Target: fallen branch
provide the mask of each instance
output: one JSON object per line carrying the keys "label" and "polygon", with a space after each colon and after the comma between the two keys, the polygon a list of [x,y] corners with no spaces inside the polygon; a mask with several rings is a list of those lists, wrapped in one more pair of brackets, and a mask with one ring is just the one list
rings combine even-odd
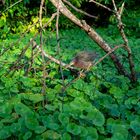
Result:
{"label": "fallen branch", "polygon": [[[81,28],[96,42],[104,51],[108,53],[110,50],[111,52],[111,48],[98,33],[92,28],[84,21],[79,20],[77,17],[70,12],[61,0],[59,0],[59,2],[60,12],[64,15],[74,23]],[[127,76],[131,81],[131,78],[128,72],[127,72],[117,56],[113,53],[111,53],[110,56],[116,67],[119,73],[125,75],[123,76]],[[58,0],[50,0],[55,7],[57,8],[58,4]]]}

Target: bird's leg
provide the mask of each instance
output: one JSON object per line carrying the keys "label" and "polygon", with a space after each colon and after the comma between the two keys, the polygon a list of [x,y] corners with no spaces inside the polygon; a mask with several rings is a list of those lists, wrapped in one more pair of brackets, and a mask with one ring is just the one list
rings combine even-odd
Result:
{"label": "bird's leg", "polygon": [[85,72],[89,71],[92,65],[92,63],[89,63],[87,67]]}
{"label": "bird's leg", "polygon": [[85,73],[83,71],[85,70],[82,69],[79,74],[79,77],[85,77]]}
{"label": "bird's leg", "polygon": [[65,66],[66,69],[71,67],[74,63],[73,61],[71,62]]}

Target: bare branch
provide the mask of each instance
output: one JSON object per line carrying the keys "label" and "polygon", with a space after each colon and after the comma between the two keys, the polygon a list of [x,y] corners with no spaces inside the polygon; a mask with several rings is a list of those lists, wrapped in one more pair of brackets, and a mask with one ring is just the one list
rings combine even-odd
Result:
{"label": "bare branch", "polygon": [[94,16],[81,10],[77,8],[68,1],[66,0],[61,0],[64,2],[76,11],[85,15],[89,17],[97,19],[99,17],[95,16]]}
{"label": "bare branch", "polygon": [[94,64],[93,66],[95,66],[102,61],[108,56],[112,53],[117,49],[124,46],[124,44],[116,46],[105,55],[101,58],[95,63]]}
{"label": "bare branch", "polygon": [[[63,14],[74,23],[81,28],[96,42],[104,51],[108,53],[111,49],[111,48],[98,33],[92,28],[84,21],[79,20],[77,17],[70,12],[61,0],[59,0],[60,2],[59,1],[60,7],[59,5],[60,9],[60,12]],[[113,53],[111,53],[110,56],[119,72],[119,73],[124,75],[130,78],[130,76],[123,66],[121,62],[119,60],[117,56]],[[50,0],[55,7],[57,7],[58,3],[57,5],[57,0]]]}
{"label": "bare branch", "polygon": [[[59,17],[60,13],[59,9],[60,11],[59,7],[60,9],[59,4],[59,0],[58,1],[57,8],[57,12],[56,25],[56,33],[57,45],[58,55],[59,55],[61,50],[60,49],[60,44],[59,31]],[[65,83],[64,79],[64,75],[61,62],[61,58],[59,58],[60,64],[60,70],[62,81],[62,88],[61,89],[62,93],[64,93]],[[63,101],[62,103],[62,110],[63,108]],[[63,99],[64,99],[64,98],[63,97]]]}
{"label": "bare branch", "polygon": [[100,6],[100,7],[104,7],[102,8],[109,10],[107,11],[115,12],[113,10],[106,6],[97,2],[93,0],[91,0],[88,2],[92,2]]}
{"label": "bare branch", "polygon": [[[133,82],[136,82],[137,78],[136,80],[136,76],[134,68],[134,63],[132,57],[132,53],[128,43],[128,40],[126,36],[124,31],[124,27],[122,22],[121,17],[122,12],[118,12],[120,11],[118,10],[114,0],[112,0],[113,5],[116,13],[116,17],[118,21],[118,28],[119,30],[123,40],[124,40],[124,45],[125,43],[124,47],[126,50],[128,54],[129,65],[130,67],[131,74],[131,78]],[[122,11],[124,6],[124,2],[121,7],[122,7],[121,10]]]}
{"label": "bare branch", "polygon": [[[26,45],[24,49],[23,48],[18,58],[14,63],[9,69],[9,70],[5,75],[9,74],[14,67],[16,67],[16,66],[20,61],[27,50],[30,44],[33,43],[34,43],[34,39],[36,38],[39,33],[36,33],[32,39],[30,39],[30,42]],[[51,18],[49,20],[42,28],[43,28],[47,27],[50,22],[55,18],[56,14],[55,12],[54,14],[52,14]]]}
{"label": "bare branch", "polygon": [[[62,66],[65,67],[67,64],[64,63],[59,61],[59,60],[50,55],[43,50],[42,51],[44,56],[46,57],[57,64],[61,65],[60,64],[60,62]],[[38,50],[41,51],[39,44],[38,46],[37,44],[34,40],[33,42]],[[71,66],[71,68],[72,68],[72,67]]]}
{"label": "bare branch", "polygon": [[40,7],[39,17],[40,27],[40,46],[42,59],[43,71],[43,75],[42,82],[43,84],[42,89],[42,93],[44,97],[44,99],[42,103],[43,103],[43,107],[45,107],[46,99],[46,76],[49,75],[45,73],[48,73],[46,71],[45,64],[45,60],[43,50],[43,45],[42,47],[43,43],[42,28],[42,10],[44,2],[44,0],[41,0]]}
{"label": "bare branch", "polygon": [[26,30],[26,32],[21,33],[20,37],[16,42],[11,44],[9,47],[5,48],[1,54],[0,55],[1,56],[9,50],[13,48],[13,47],[19,43],[20,43],[20,42],[25,35],[29,32],[31,28],[35,26],[39,21],[38,21],[34,23]]}
{"label": "bare branch", "polygon": [[23,1],[21,0],[20,0],[16,2],[4,10],[3,12],[7,12],[6,11],[14,6],[19,3]]}

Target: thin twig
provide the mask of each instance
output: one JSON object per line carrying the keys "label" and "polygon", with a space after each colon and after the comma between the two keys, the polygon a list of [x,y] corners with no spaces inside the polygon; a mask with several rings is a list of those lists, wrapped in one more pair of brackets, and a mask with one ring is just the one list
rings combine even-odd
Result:
{"label": "thin twig", "polygon": [[5,76],[11,72],[16,66],[20,61],[25,53],[29,47],[30,45],[37,36],[37,33],[32,40],[31,38],[31,41],[26,45],[24,49],[23,48],[18,58],[14,63],[9,69],[9,70],[6,74]]}
{"label": "thin twig", "polygon": [[[94,67],[99,63],[102,61],[108,56],[112,53],[117,49],[125,45],[122,45],[124,44],[116,46],[114,48],[101,58],[95,63],[93,64],[93,68]],[[66,90],[71,84],[75,82],[82,77],[82,74],[79,74],[79,76],[71,81],[65,86],[64,91],[66,91]],[[85,73],[87,72],[86,70]]]}
{"label": "thin twig", "polygon": [[37,48],[36,52],[34,49],[37,47],[33,45],[32,46],[31,58],[29,60],[30,64],[29,62],[29,66],[25,75],[29,75],[28,74],[31,70],[33,66],[34,62],[34,59],[37,55],[38,57],[38,54],[39,50]]}
{"label": "thin twig", "polygon": [[[26,45],[24,49],[23,48],[18,58],[14,63],[9,69],[9,70],[5,75],[9,74],[20,61],[28,48],[31,43],[34,43],[34,39],[36,38],[39,33],[36,33],[33,38],[31,38],[29,43]],[[51,21],[55,18],[56,14],[55,12],[54,14],[52,14],[51,18],[49,20],[42,28],[44,28],[48,26]],[[37,48],[39,47],[38,45]],[[43,51],[43,53],[44,53],[44,52]]]}
{"label": "thin twig", "polygon": [[78,12],[83,14],[89,17],[97,19],[99,17],[95,16],[94,16],[88,13],[77,8],[68,1],[66,0],[61,0],[64,2],[68,5],[73,9]]}
{"label": "thin twig", "polygon": [[94,64],[93,66],[95,66],[102,61],[108,56],[112,53],[117,49],[124,46],[124,44],[116,46],[106,54],[95,63]]}
{"label": "thin twig", "polygon": [[136,76],[136,74],[134,68],[134,64],[132,56],[131,48],[129,47],[128,40],[125,34],[124,30],[124,26],[121,19],[121,15],[124,7],[124,3],[122,4],[121,9],[121,10],[120,12],[117,8],[117,7],[114,0],[112,0],[113,5],[115,10],[117,21],[118,19],[118,28],[122,37],[122,38],[124,41],[124,47],[126,50],[128,54],[129,65],[131,73],[131,79],[134,83],[135,82],[137,81]]}
{"label": "thin twig", "polygon": [[42,28],[42,9],[44,2],[44,0],[41,0],[40,9],[39,15],[40,27],[40,46],[42,59],[43,71],[43,76],[42,81],[43,85],[42,89],[42,93],[44,97],[44,99],[42,103],[43,103],[43,107],[45,107],[46,99],[46,79],[47,73],[46,75],[45,61],[43,50],[43,45],[42,47],[43,43]]}
{"label": "thin twig", "polygon": [[102,4],[100,4],[100,3],[93,0],[88,1],[91,2],[92,2],[100,6],[100,7],[104,7],[102,8],[109,10],[107,11],[115,12],[113,10],[106,6]]}
{"label": "thin twig", "polygon": [[9,50],[11,49],[16,45],[21,42],[21,41],[25,35],[29,32],[31,28],[35,26],[39,21],[39,20],[33,24],[24,32],[19,35],[20,37],[17,41],[13,43],[8,47],[3,50],[3,54],[2,52],[0,55],[1,56]]}
{"label": "thin twig", "polygon": [[23,1],[21,0],[20,0],[16,2],[4,10],[2,13],[7,11],[7,10],[11,8],[17,4]]}
{"label": "thin twig", "polygon": [[[61,61],[57,59],[47,53],[43,50],[43,53],[45,57],[46,57],[57,64],[60,65],[60,62],[63,67],[67,66],[68,65],[62,62],[63,61],[59,62]],[[38,44],[37,46],[37,44],[34,40],[34,43],[36,43],[36,48],[41,51],[41,49],[40,48]],[[73,69],[75,68],[71,67],[69,68]]]}
{"label": "thin twig", "polygon": [[[61,0],[58,0],[57,11],[56,25],[56,34],[57,44],[57,48],[58,54],[60,57],[60,52],[61,52],[60,48],[60,44],[59,31],[59,14],[60,16],[59,7],[60,9],[59,5],[59,1]],[[62,94],[64,94],[64,91],[65,90],[63,90],[65,86],[64,75],[62,67],[61,58],[59,58],[60,64],[60,70],[62,81]],[[62,103],[62,111],[63,109],[63,102]],[[63,96],[63,100],[64,102],[64,95]]]}

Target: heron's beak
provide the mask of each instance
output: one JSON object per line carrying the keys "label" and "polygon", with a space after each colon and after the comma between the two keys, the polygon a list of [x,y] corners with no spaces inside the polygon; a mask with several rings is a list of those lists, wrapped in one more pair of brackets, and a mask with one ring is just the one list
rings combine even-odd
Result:
{"label": "heron's beak", "polygon": [[74,61],[72,61],[67,65],[64,67],[67,68],[71,67],[74,63]]}

